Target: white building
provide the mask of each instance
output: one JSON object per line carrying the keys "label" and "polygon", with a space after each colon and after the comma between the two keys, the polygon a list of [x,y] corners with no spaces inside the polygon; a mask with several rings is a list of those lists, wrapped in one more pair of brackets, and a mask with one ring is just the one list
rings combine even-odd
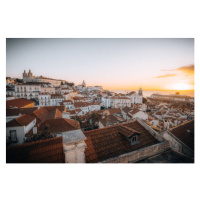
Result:
{"label": "white building", "polygon": [[[134,104],[142,104],[143,99],[142,95],[137,94],[137,93],[133,91],[134,92],[130,92],[130,93],[126,95],[131,99],[131,103]],[[140,93],[141,94],[141,90]]]}
{"label": "white building", "polygon": [[34,127],[36,123],[36,118],[25,114],[21,116],[6,123],[6,142],[12,145],[16,145],[23,144],[24,142],[26,132],[27,133]]}
{"label": "white building", "polygon": [[39,105],[42,106],[50,106],[50,94],[48,93],[40,93],[38,97],[39,101]]}
{"label": "white building", "polygon": [[41,93],[44,93],[55,94],[55,87],[45,86],[47,87],[43,86],[41,88]]}
{"label": "white building", "polygon": [[61,102],[65,101],[64,100],[64,97],[62,95],[58,94],[51,94],[50,102],[50,106],[59,106]]}
{"label": "white building", "polygon": [[77,115],[80,116],[87,114],[88,112],[97,111],[101,109],[101,108],[100,104],[96,103],[80,102],[75,102],[74,105],[75,108],[78,113]]}
{"label": "white building", "polygon": [[75,109],[74,104],[71,100],[64,100],[63,103],[64,106],[65,104],[66,110],[74,110]]}
{"label": "white building", "polygon": [[79,109],[82,111],[78,113],[78,116],[84,115],[88,113],[89,111],[89,103],[87,102],[75,102],[74,105],[76,110]]}
{"label": "white building", "polygon": [[111,106],[111,99],[108,97],[102,97],[101,100],[103,103],[103,104],[106,108],[110,108]]}
{"label": "white building", "polygon": [[120,108],[127,107],[131,107],[131,99],[127,97],[111,97],[111,107],[114,108]]}
{"label": "white building", "polygon": [[145,120],[149,119],[148,118],[148,114],[136,108],[134,109],[128,113],[129,115],[129,117],[130,115],[132,119],[137,118]]}
{"label": "white building", "polygon": [[58,89],[58,93],[62,95],[66,93],[72,93],[72,89],[71,89],[67,87],[61,87]]}
{"label": "white building", "polygon": [[25,98],[27,99],[38,98],[39,94],[41,91],[41,85],[36,83],[35,84],[31,84],[27,83],[28,84],[20,84],[15,86],[15,97],[18,98]]}
{"label": "white building", "polygon": [[97,111],[101,109],[101,107],[99,103],[91,103],[87,106],[89,107],[89,111]]}

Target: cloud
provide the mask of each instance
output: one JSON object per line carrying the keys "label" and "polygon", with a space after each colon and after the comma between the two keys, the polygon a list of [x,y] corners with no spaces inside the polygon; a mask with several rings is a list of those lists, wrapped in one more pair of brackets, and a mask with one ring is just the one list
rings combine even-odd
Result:
{"label": "cloud", "polygon": [[154,77],[155,78],[166,78],[176,76],[178,74],[165,74],[163,75],[162,75]]}
{"label": "cloud", "polygon": [[174,69],[182,72],[187,76],[194,75],[194,65],[189,65],[191,66],[184,66],[176,69]]}
{"label": "cloud", "polygon": [[188,65],[190,66],[185,66],[170,70],[161,70],[164,71],[179,71],[183,73],[184,73],[185,76],[193,76],[194,74],[194,65]]}

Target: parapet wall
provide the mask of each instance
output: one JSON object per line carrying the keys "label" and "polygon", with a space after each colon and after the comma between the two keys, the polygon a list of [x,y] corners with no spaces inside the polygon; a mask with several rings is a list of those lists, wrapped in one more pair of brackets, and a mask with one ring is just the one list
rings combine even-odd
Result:
{"label": "parapet wall", "polygon": [[117,157],[112,158],[104,161],[101,163],[125,163],[136,162],[145,158],[147,158],[154,155],[161,153],[171,148],[168,141],[166,141],[164,142],[147,147],[134,151],[129,153],[123,154]]}

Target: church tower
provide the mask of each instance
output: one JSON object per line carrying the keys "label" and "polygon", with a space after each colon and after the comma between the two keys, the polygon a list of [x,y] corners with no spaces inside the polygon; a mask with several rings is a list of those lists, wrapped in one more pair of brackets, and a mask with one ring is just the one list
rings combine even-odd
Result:
{"label": "church tower", "polygon": [[25,71],[24,69],[23,78],[26,77],[27,77],[26,69]]}
{"label": "church tower", "polygon": [[85,87],[86,87],[86,84],[84,80],[83,81],[82,86]]}
{"label": "church tower", "polygon": [[143,96],[143,91],[141,87],[140,88],[138,91],[138,94],[141,96]]}
{"label": "church tower", "polygon": [[29,70],[28,74],[29,78],[32,78],[32,73],[30,69]]}

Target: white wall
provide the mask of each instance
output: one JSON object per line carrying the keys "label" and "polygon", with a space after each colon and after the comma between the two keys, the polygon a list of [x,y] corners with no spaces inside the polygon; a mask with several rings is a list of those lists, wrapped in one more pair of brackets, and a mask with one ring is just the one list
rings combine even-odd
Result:
{"label": "white wall", "polygon": [[23,144],[24,142],[26,132],[27,133],[33,128],[36,123],[36,119],[34,120],[29,124],[26,126],[10,127],[6,127],[6,141],[8,141],[8,137],[10,136],[10,132],[8,131],[15,130],[16,130],[16,133],[18,142],[14,143],[15,144]]}
{"label": "white wall", "polygon": [[15,130],[16,130],[17,140],[17,142],[13,144],[22,144],[24,142],[25,134],[25,127],[23,126],[19,126],[21,127],[6,127],[6,141],[9,141],[8,137],[9,139],[10,135],[10,132],[8,131]]}
{"label": "white wall", "polygon": [[67,144],[63,144],[63,146],[65,157],[65,163],[85,163],[85,151],[86,145],[84,141],[79,141],[79,142]]}
{"label": "white wall", "polygon": [[148,114],[144,113],[143,111],[139,111],[139,112],[133,115],[132,114],[132,118],[137,118],[145,120],[148,119]]}
{"label": "white wall", "polygon": [[36,123],[36,119],[34,119],[31,123],[26,126],[25,127],[25,135],[27,133],[34,127]]}

